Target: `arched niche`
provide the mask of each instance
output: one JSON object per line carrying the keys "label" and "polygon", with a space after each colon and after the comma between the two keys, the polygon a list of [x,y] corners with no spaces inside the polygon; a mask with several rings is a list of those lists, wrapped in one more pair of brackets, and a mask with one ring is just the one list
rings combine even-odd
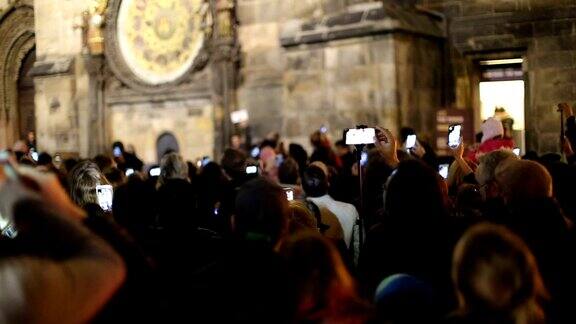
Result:
{"label": "arched niche", "polygon": [[34,50],[35,46],[34,15],[34,11],[32,5],[32,1],[16,1],[6,10],[0,14],[0,147],[9,147],[17,140],[21,138],[21,133],[26,131],[21,129],[18,103],[18,83],[23,62],[30,52]]}

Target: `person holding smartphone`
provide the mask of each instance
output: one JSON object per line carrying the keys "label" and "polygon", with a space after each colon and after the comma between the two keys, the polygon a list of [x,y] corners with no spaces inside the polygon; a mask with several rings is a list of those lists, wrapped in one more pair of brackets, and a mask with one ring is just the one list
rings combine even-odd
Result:
{"label": "person holding smartphone", "polygon": [[408,127],[403,127],[400,131],[400,138],[402,142],[402,147],[412,156],[421,160],[433,168],[437,168],[439,164],[437,155],[431,145],[417,136],[416,130]]}
{"label": "person holding smartphone", "polygon": [[[90,322],[100,311],[125,280],[126,268],[120,256],[104,241],[81,224],[86,218],[86,214],[71,202],[55,176],[27,169],[25,174],[18,171],[18,178],[9,178],[4,166],[0,166],[0,209],[2,216],[13,219],[19,231],[17,237],[12,240],[0,240],[3,253],[0,264],[0,287],[3,296],[0,300],[0,311],[2,322],[11,323],[73,323]],[[15,248],[17,252],[10,256],[10,250]]]}

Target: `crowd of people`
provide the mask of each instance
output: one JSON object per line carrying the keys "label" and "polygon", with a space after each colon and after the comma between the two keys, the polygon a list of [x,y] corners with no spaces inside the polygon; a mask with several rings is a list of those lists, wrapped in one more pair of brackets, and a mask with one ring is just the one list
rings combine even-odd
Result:
{"label": "crowd of people", "polygon": [[[410,150],[403,143],[415,131],[405,127],[397,138],[389,130],[377,127],[374,145],[367,145],[365,160],[341,140],[333,145],[323,129],[314,132],[310,138],[314,151],[309,156],[303,146],[293,143],[286,146],[279,135],[269,137],[254,149],[228,148],[219,163],[205,159],[198,164],[186,161],[176,152],[167,152],[160,161],[158,174],[149,171],[133,152],[127,152],[121,143],[115,143],[109,155],[100,155],[89,160],[65,159],[57,161],[45,152],[33,159],[31,142],[25,150],[4,151],[0,155],[0,226],[2,230],[0,273],[0,322],[34,322],[57,323],[110,322],[311,323],[576,323],[576,277],[571,255],[576,252],[576,202],[574,198],[576,123],[571,107],[562,103],[567,125],[563,154],[527,154],[521,159],[510,150],[514,145],[498,119],[485,120],[478,144],[455,147],[447,179],[437,173],[440,159],[422,139]],[[111,207],[105,196],[107,187],[114,188]]]}

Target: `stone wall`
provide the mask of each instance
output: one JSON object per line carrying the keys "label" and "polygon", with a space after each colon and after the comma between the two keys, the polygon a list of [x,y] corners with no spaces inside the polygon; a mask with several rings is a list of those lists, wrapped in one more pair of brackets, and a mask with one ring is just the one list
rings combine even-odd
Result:
{"label": "stone wall", "polygon": [[[239,0],[240,38],[243,58],[241,71],[242,81],[239,91],[239,107],[248,109],[255,137],[260,138],[272,131],[278,131],[290,140],[309,146],[308,135],[322,126],[327,126],[332,137],[338,140],[342,135],[342,130],[359,124],[382,125],[396,130],[402,125],[411,126],[423,132],[423,136],[430,138],[434,135],[434,112],[441,107],[441,42],[437,38],[419,35],[426,32],[416,27],[408,33],[398,32],[412,28],[398,22],[401,18],[388,16],[390,9],[385,12],[378,11],[381,1],[309,1]],[[370,20],[370,24],[350,28],[351,35],[344,35],[341,26],[360,16]],[[311,30],[326,30],[327,26],[315,26],[323,22],[335,27],[335,37],[305,34]],[[421,20],[429,24],[428,17]]]}
{"label": "stone wall", "polygon": [[109,109],[111,128],[111,137],[113,141],[120,140],[126,144],[134,145],[136,153],[145,161],[149,163],[157,162],[156,142],[159,136],[166,132],[172,133],[178,141],[180,152],[185,159],[192,161],[197,158],[205,156],[212,156],[214,141],[213,110],[212,104],[209,100],[184,100],[180,101],[171,101],[155,103],[151,102],[145,103],[111,105]]}
{"label": "stone wall", "polygon": [[[297,63],[288,58],[287,51],[281,46],[280,39],[281,30],[286,23],[295,19],[303,19],[320,18],[327,14],[337,12],[352,4],[367,1],[349,0],[238,0],[239,37],[242,53],[241,77],[242,81],[238,93],[238,107],[249,111],[252,130],[256,139],[262,138],[269,132],[281,132],[304,144],[308,144],[307,135],[326,122],[321,118],[322,106],[316,106],[310,111],[311,117],[304,117],[311,105],[319,101],[313,92],[307,99],[306,106],[294,109],[294,105],[298,99],[289,99],[291,88],[300,72],[284,73]],[[309,68],[321,71],[324,58],[322,49],[315,50],[305,64],[309,64]],[[306,82],[310,83],[314,81],[309,78]],[[300,55],[296,52],[293,56]],[[304,83],[302,87],[308,87]]]}
{"label": "stone wall", "polygon": [[[553,107],[559,102],[566,101],[574,103],[576,99],[576,2],[572,0],[501,0],[497,1],[477,0],[420,0],[419,3],[426,8],[444,13],[448,19],[450,42],[453,52],[452,59],[455,64],[454,75],[454,89],[447,89],[454,92],[453,100],[459,106],[465,105],[471,107],[477,106],[475,93],[474,71],[470,64],[473,59],[513,56],[523,56],[525,60],[524,69],[527,83],[526,104],[526,126],[527,148],[542,152],[558,151],[559,118]],[[462,101],[463,94],[469,94]]]}
{"label": "stone wall", "polygon": [[35,76],[36,104],[36,119],[37,137],[39,149],[53,154],[59,152],[77,154],[84,157],[88,156],[89,149],[88,145],[91,134],[86,130],[90,120],[90,114],[88,102],[88,78],[81,53],[82,49],[81,30],[77,27],[81,22],[81,12],[87,9],[90,2],[86,0],[64,1],[42,0],[35,0],[34,4],[36,31],[36,46],[37,60],[32,72]]}

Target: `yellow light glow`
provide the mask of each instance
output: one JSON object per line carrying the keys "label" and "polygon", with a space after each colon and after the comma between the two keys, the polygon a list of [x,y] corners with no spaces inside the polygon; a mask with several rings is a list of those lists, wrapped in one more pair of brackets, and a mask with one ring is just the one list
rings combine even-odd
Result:
{"label": "yellow light glow", "polygon": [[480,85],[481,114],[482,121],[490,117],[494,116],[495,107],[503,107],[506,111],[514,120],[514,130],[524,130],[525,126],[525,122],[524,81],[519,80],[517,81],[503,81],[481,82]]}

